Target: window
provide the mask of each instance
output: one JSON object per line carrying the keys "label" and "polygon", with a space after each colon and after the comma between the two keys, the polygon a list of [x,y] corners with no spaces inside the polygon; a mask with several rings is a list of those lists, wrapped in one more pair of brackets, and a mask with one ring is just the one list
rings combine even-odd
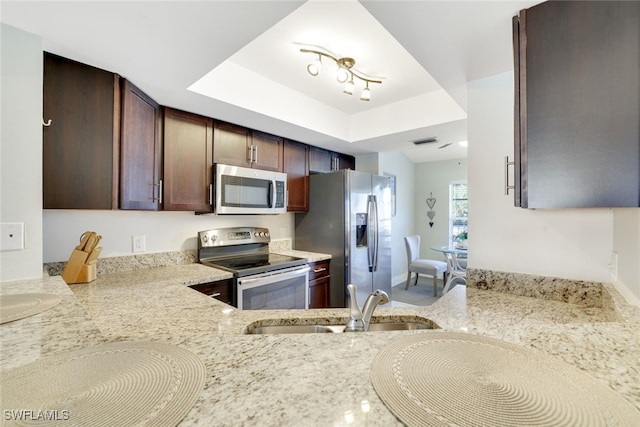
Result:
{"label": "window", "polygon": [[457,183],[451,183],[449,187],[450,201],[450,215],[449,240],[451,245],[454,245],[457,241],[466,239],[468,226],[468,209],[467,182],[459,182]]}

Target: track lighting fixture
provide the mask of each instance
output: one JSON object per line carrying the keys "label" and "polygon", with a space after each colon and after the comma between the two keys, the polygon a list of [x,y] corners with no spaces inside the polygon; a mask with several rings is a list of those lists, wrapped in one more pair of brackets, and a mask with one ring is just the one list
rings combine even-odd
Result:
{"label": "track lighting fixture", "polygon": [[356,62],[353,58],[347,57],[341,58],[337,58],[328,53],[315,50],[302,48],[299,52],[306,53],[311,53],[319,56],[307,65],[307,70],[310,75],[315,76],[319,74],[322,63],[322,57],[327,57],[334,61],[337,65],[336,79],[340,84],[344,83],[343,93],[352,95],[355,88],[354,77],[365,83],[365,86],[362,90],[360,99],[368,102],[371,98],[371,91],[369,87],[369,83],[375,83],[379,84],[383,83],[380,79],[368,78],[353,68]]}

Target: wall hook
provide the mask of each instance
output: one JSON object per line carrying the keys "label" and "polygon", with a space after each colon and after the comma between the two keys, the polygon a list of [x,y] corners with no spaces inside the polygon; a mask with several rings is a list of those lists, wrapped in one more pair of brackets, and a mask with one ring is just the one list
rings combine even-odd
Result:
{"label": "wall hook", "polygon": [[42,125],[46,127],[49,127],[51,125],[52,121],[53,120],[49,119],[48,120],[46,123],[43,118],[42,123]]}

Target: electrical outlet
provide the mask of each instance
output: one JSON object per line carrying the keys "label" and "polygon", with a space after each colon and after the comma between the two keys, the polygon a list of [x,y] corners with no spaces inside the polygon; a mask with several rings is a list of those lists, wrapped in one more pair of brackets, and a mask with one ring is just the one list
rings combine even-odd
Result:
{"label": "electrical outlet", "polygon": [[144,252],[146,249],[145,239],[145,235],[136,235],[132,236],[132,251],[135,252]]}
{"label": "electrical outlet", "polygon": [[20,250],[24,250],[24,223],[2,223],[0,229],[0,250],[5,251]]}

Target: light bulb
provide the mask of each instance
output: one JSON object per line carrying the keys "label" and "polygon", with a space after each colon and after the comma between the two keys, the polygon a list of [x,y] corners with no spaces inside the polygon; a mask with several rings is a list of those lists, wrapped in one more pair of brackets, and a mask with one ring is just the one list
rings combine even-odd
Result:
{"label": "light bulb", "polygon": [[353,94],[354,86],[355,86],[353,80],[351,79],[350,81],[346,83],[344,88],[343,91],[346,94],[352,95]]}
{"label": "light bulb", "polygon": [[314,76],[318,75],[322,65],[320,57],[316,59],[310,63],[307,67],[307,71],[308,71],[310,75]]}
{"label": "light bulb", "polygon": [[370,90],[367,85],[362,91],[360,99],[364,101],[369,101],[371,97],[371,93]]}
{"label": "light bulb", "polygon": [[343,83],[347,81],[349,77],[349,71],[342,67],[339,67],[336,74],[337,81],[340,83]]}

